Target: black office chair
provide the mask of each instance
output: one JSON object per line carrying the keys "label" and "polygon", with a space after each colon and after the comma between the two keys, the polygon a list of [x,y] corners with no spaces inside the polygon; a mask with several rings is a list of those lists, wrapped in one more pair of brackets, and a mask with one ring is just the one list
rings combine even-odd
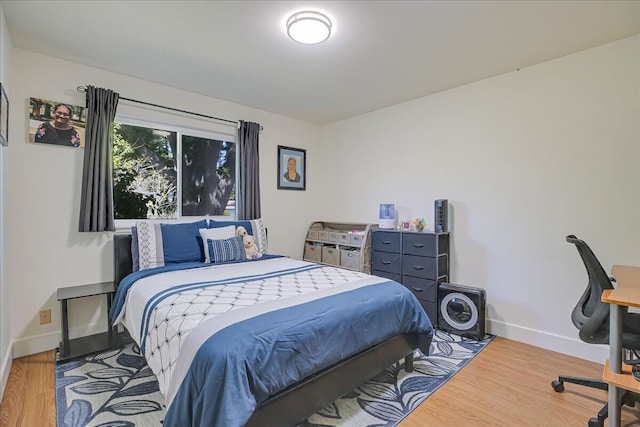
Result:
{"label": "black office chair", "polygon": [[[603,291],[614,288],[612,283],[616,279],[608,277],[597,258],[586,243],[572,235],[566,236],[566,241],[575,245],[586,268],[589,281],[586,289],[573,310],[571,316],[573,323],[579,330],[579,337],[583,342],[598,344],[609,344],[609,322],[610,308],[608,304],[601,301]],[[622,342],[623,348],[636,351],[640,350],[640,315],[629,313],[625,310],[623,314],[623,337]],[[604,390],[608,390],[608,384],[601,380],[581,378],[566,376],[559,376],[558,380],[554,380],[551,384],[555,392],[564,392],[564,382],[581,385]],[[596,417],[591,418],[588,423],[588,427],[603,427],[608,414],[608,404],[605,404]],[[633,407],[640,399],[640,395],[632,392],[623,392],[620,404]]]}

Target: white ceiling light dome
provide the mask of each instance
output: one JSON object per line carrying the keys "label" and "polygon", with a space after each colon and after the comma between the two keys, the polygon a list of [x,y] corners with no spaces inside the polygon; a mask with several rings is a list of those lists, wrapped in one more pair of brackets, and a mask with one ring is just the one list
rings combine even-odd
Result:
{"label": "white ceiling light dome", "polygon": [[330,37],[332,28],[332,22],[327,16],[319,12],[313,11],[302,11],[293,14],[288,19],[286,25],[287,33],[291,39],[300,43],[307,44],[317,44],[325,41]]}

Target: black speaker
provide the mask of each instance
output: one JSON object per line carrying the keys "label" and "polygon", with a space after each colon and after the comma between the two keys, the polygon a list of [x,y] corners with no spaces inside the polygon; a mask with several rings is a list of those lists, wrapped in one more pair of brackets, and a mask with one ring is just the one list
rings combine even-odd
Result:
{"label": "black speaker", "polygon": [[438,328],[459,335],[479,340],[483,340],[485,333],[485,316],[486,294],[483,289],[460,285],[447,283],[440,283],[438,289]]}
{"label": "black speaker", "polygon": [[450,230],[448,230],[448,199],[439,199],[435,200],[434,207],[434,225],[436,233],[446,232]]}

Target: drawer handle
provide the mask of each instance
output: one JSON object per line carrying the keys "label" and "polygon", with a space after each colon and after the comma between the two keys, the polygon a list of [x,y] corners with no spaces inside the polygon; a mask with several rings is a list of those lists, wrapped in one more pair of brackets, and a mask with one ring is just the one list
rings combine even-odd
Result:
{"label": "drawer handle", "polygon": [[422,270],[426,267],[420,266],[418,266],[414,265],[413,268],[417,270]]}
{"label": "drawer handle", "polygon": [[414,243],[413,246],[417,248],[423,248],[424,246],[424,244],[422,244]]}
{"label": "drawer handle", "polygon": [[382,264],[387,265],[389,265],[393,262],[389,261],[381,261]]}
{"label": "drawer handle", "polygon": [[420,288],[413,287],[412,289],[417,293],[420,292],[424,291],[424,289]]}
{"label": "drawer handle", "polygon": [[386,245],[391,244],[391,241],[381,241],[381,243]]}

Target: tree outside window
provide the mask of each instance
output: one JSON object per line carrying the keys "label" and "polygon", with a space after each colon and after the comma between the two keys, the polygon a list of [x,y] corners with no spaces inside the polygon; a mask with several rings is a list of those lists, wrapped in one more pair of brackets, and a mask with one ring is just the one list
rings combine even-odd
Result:
{"label": "tree outside window", "polygon": [[[185,216],[202,216],[235,215],[236,159],[236,144],[229,141],[191,136],[172,130],[157,129],[120,123],[115,123],[114,130],[113,167],[114,171],[114,207],[116,219],[173,219]],[[176,160],[180,151],[181,161]]]}

